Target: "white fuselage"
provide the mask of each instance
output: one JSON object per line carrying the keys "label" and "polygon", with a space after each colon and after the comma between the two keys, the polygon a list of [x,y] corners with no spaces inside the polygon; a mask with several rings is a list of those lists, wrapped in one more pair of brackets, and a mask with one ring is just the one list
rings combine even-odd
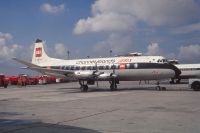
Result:
{"label": "white fuselage", "polygon": [[[53,74],[62,75],[68,77],[75,77],[79,79],[81,78],[90,79],[88,78],[100,79],[104,79],[106,80],[113,77],[113,75],[117,75],[120,81],[121,80],[157,80],[162,79],[171,78],[178,74],[178,69],[174,66],[168,63],[167,63],[165,58],[161,56],[122,56],[118,57],[96,58],[79,59],[73,60],[67,60],[52,58],[47,55],[44,49],[43,42],[40,40],[36,40],[35,46],[32,59],[32,64],[48,69],[52,69],[48,71],[46,69],[45,73],[48,74]],[[96,73],[101,72],[101,75]]]}
{"label": "white fuselage", "polygon": [[[72,60],[64,60],[51,58],[47,61],[49,62],[41,63],[40,62],[40,66],[44,67],[48,67],[56,69],[66,70],[81,71],[89,71],[90,74],[91,70],[95,71],[97,65],[98,71],[106,73],[108,75],[114,72],[112,67],[115,66],[115,74],[118,75],[119,80],[129,81],[146,80],[157,80],[170,78],[175,76],[176,73],[172,65],[166,63],[164,57],[160,56],[133,56],[131,57],[119,57],[99,58],[82,59]],[[88,78],[88,74],[84,77],[84,75],[79,75],[81,76],[77,78]]]}

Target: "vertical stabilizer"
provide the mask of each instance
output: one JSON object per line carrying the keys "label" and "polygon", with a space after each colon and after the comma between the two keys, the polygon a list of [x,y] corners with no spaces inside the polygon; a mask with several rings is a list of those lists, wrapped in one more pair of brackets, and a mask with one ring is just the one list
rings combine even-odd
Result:
{"label": "vertical stabilizer", "polygon": [[32,58],[32,63],[36,65],[40,65],[39,66],[43,64],[44,64],[49,61],[50,57],[48,57],[44,49],[44,44],[43,46],[44,42],[42,40],[38,39],[37,39],[35,43],[34,50]]}

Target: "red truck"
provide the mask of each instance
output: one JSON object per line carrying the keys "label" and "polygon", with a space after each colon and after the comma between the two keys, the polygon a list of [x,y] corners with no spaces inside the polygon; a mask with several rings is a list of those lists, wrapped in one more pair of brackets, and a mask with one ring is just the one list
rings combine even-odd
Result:
{"label": "red truck", "polygon": [[18,76],[10,76],[9,79],[11,85],[17,85],[18,83]]}
{"label": "red truck", "polygon": [[9,83],[9,79],[4,76],[6,75],[0,74],[0,87],[2,87],[7,88],[7,87]]}

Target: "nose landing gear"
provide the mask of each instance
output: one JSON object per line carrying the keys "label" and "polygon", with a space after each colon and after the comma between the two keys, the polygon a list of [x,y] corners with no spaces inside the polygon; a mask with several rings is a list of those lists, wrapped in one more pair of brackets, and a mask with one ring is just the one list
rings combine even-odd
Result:
{"label": "nose landing gear", "polygon": [[156,90],[161,91],[166,91],[166,87],[161,87],[159,81],[157,83]]}

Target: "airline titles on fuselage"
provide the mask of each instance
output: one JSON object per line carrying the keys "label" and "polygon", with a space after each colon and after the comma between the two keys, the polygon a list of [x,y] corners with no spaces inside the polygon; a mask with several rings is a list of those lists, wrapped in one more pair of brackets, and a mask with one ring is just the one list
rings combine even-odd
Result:
{"label": "airline titles on fuselage", "polygon": [[129,63],[133,60],[130,58],[122,58],[116,61],[115,59],[100,59],[96,60],[98,59],[88,60],[84,60],[76,61],[76,65],[87,65],[102,64],[108,64],[123,63]]}

